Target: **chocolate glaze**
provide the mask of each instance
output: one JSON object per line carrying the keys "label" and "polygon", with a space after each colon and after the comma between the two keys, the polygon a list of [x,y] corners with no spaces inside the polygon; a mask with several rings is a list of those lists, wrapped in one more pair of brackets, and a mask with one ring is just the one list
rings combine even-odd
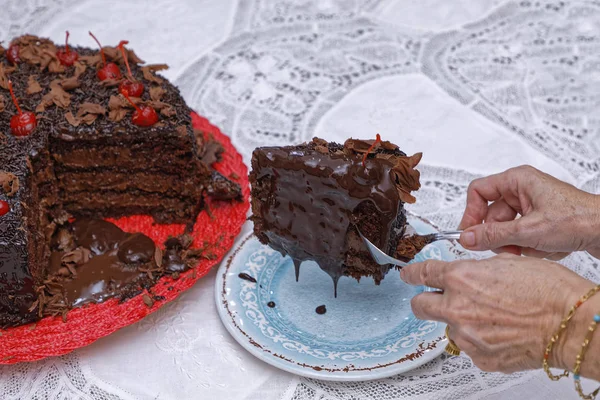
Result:
{"label": "chocolate glaze", "polygon": [[321,305],[317,307],[315,311],[316,311],[317,314],[321,315],[325,314],[327,310],[325,305]]}
{"label": "chocolate glaze", "polygon": [[[388,142],[376,145],[372,154],[368,154],[363,166],[363,156],[374,141],[348,140],[344,146],[315,139],[310,143],[298,146],[257,148],[253,153],[250,180],[252,184],[252,207],[255,232],[259,240],[293,259],[297,275],[300,261],[313,260],[333,278],[336,295],[339,276],[352,273],[347,269],[355,264],[368,264],[377,283],[390,267],[383,269],[361,255],[367,251],[357,234],[356,227],[367,224],[374,216],[360,215],[360,209],[368,202],[378,218],[378,226],[366,229],[362,232],[379,247],[391,254],[404,231],[405,218],[403,208],[404,201],[415,201],[409,192],[419,188],[419,173],[414,169],[420,158],[420,153],[409,158],[394,145]],[[352,276],[363,274],[360,270]]]}
{"label": "chocolate glaze", "polygon": [[257,282],[256,279],[246,273],[241,273],[237,276],[241,279],[255,283]]}
{"label": "chocolate glaze", "polygon": [[100,302],[113,297],[128,298],[151,286],[164,274],[189,269],[189,264],[182,260],[184,248],[178,239],[172,238],[164,253],[158,249],[150,238],[140,233],[126,233],[112,223],[102,220],[84,220],[76,221],[58,230],[51,241],[52,249],[48,270],[48,277],[44,283],[45,296],[46,300],[41,306],[46,315],[87,304]]}

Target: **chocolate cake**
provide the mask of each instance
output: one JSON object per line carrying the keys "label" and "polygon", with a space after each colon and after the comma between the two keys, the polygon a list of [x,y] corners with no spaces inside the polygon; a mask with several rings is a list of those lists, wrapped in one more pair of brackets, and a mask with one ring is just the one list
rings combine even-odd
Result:
{"label": "chocolate cake", "polygon": [[253,152],[250,179],[252,187],[252,206],[254,231],[260,241],[294,260],[297,280],[301,261],[313,260],[333,278],[335,288],[339,278],[344,275],[359,279],[364,276],[371,276],[378,285],[389,270],[388,266],[379,266],[372,259],[358,234],[358,230],[381,249],[393,255],[405,232],[406,222],[404,204],[416,202],[411,192],[420,188],[419,173],[415,168],[421,158],[420,153],[409,157],[395,145],[386,141],[359,140],[349,139],[342,145],[315,138],[309,143],[296,146],[258,148]]}
{"label": "chocolate cake", "polygon": [[[129,49],[104,46],[103,54],[88,48],[59,46],[46,39],[28,35],[13,39],[8,49],[0,48],[0,215],[0,327],[16,326],[57,312],[46,304],[49,299],[69,307],[78,305],[77,293],[93,283],[96,275],[105,267],[121,277],[81,302],[98,301],[117,295],[133,282],[138,287],[150,285],[164,270],[161,257],[149,256],[157,250],[146,236],[125,234],[112,224],[98,222],[93,219],[139,214],[151,215],[157,223],[182,223],[192,226],[203,205],[203,196],[209,195],[219,199],[235,199],[241,196],[240,187],[212,169],[211,164],[220,158],[221,147],[202,133],[193,131],[189,109],[175,86],[154,73],[167,65],[146,65]],[[19,107],[11,100],[10,85],[14,91]],[[180,257],[163,253],[166,261]],[[171,243],[171,248],[181,251],[183,246]]]}

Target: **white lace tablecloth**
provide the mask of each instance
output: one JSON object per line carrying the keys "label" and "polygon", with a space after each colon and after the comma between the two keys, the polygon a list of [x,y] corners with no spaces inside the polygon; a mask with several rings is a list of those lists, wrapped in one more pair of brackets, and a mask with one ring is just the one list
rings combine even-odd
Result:
{"label": "white lace tablecloth", "polygon": [[[1,0],[0,41],[25,33],[44,35],[62,43],[65,29],[70,29],[72,43],[93,46],[87,30],[93,31],[104,44],[114,44],[125,38],[146,62],[166,62],[172,67],[164,74],[179,86],[189,104],[228,133],[246,160],[257,145],[297,143],[315,136],[341,141],[349,137],[373,137],[377,131],[409,153],[423,151],[422,186],[412,210],[445,228],[456,228],[464,206],[466,186],[473,178],[527,163],[595,193],[600,191],[600,1],[404,0],[145,0]],[[483,373],[465,356],[439,359],[411,373],[379,381],[363,383],[329,383],[295,377],[266,365],[244,351],[227,333],[217,317],[213,297],[214,272],[177,300],[139,323],[72,354],[35,363],[0,367],[0,399],[155,399],[299,400],[484,399],[578,399],[568,380],[552,384],[538,371],[507,375]],[[597,261],[582,253],[570,257],[565,263],[591,280],[600,281]]]}

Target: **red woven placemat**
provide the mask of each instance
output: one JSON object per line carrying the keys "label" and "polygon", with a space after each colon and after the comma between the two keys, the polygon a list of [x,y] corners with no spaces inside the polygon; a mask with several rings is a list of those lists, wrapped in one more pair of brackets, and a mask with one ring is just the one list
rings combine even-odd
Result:
{"label": "red woven placemat", "polygon": [[[140,320],[191,287],[196,281],[206,275],[212,267],[218,264],[232,245],[246,219],[246,214],[249,207],[249,190],[246,167],[241,156],[232,145],[229,139],[207,120],[194,113],[192,117],[194,127],[207,133],[211,133],[225,148],[222,161],[214,167],[225,176],[238,175],[238,183],[242,186],[244,202],[208,202],[212,217],[205,211],[200,213],[193,232],[194,240],[193,247],[201,247],[209,243],[214,259],[201,261],[197,267],[185,272],[176,280],[164,276],[151,290],[154,296],[164,296],[165,300],[157,301],[150,308],[143,302],[143,293],[121,304],[116,299],[71,310],[67,316],[67,322],[63,322],[61,317],[47,317],[36,323],[0,331],[0,364],[11,364],[21,362],[38,360],[46,357],[62,355],[92,343],[98,339]],[[175,224],[169,225],[154,224],[152,218],[147,216],[134,216],[112,221],[124,230],[131,232],[143,232],[161,246],[170,235],[176,236],[183,233],[184,226]]]}

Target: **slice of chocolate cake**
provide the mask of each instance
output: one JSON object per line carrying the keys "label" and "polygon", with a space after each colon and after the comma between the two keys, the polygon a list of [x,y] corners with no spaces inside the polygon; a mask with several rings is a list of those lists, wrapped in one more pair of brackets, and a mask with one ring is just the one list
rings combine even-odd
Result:
{"label": "slice of chocolate cake", "polygon": [[0,200],[0,328],[21,324],[39,318],[40,302],[35,302],[49,276],[48,269],[52,253],[51,238],[70,218],[101,218],[140,214],[152,215],[157,222],[193,224],[202,207],[204,194],[225,199],[240,198],[240,187],[213,171],[210,165],[219,158],[222,148],[210,139],[192,129],[190,111],[176,87],[154,73],[167,65],[146,65],[130,50],[104,46],[102,53],[88,48],[58,46],[46,39],[28,35],[14,39],[6,50],[0,46]]}
{"label": "slice of chocolate cake", "polygon": [[376,265],[359,236],[357,229],[377,246],[392,255],[405,231],[406,219],[403,204],[416,201],[410,192],[419,189],[419,172],[414,169],[421,157],[420,153],[409,157],[390,142],[358,140],[348,139],[344,146],[319,139],[314,139],[309,143],[297,146],[257,148],[253,153],[250,180],[252,187],[252,206],[254,231],[260,241],[294,260],[297,278],[301,261],[313,260],[333,278],[335,287],[340,276],[345,275],[359,279],[364,276],[371,276],[378,285],[390,268]]}

